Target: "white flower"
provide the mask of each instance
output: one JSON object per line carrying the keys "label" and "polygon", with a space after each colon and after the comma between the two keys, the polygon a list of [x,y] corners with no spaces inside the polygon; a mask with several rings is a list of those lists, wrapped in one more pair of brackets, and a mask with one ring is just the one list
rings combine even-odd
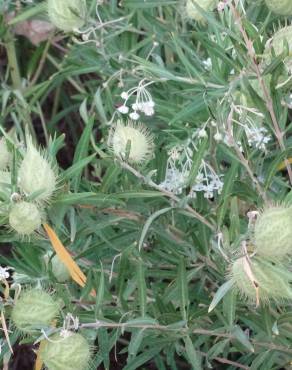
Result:
{"label": "white flower", "polygon": [[208,137],[207,132],[205,129],[200,129],[198,132],[198,137],[200,138],[204,138]]}
{"label": "white flower", "polygon": [[265,151],[266,149],[266,144],[271,140],[271,136],[269,134],[268,136],[268,131],[263,127],[246,127],[245,130],[247,136],[249,147],[253,146],[258,149]]}
{"label": "white flower", "polygon": [[131,113],[130,113],[129,117],[134,120],[136,121],[137,120],[141,117],[140,116],[137,112],[133,112]]}
{"label": "white flower", "polygon": [[217,132],[214,136],[214,140],[218,142],[222,141],[223,137],[221,133]]}
{"label": "white flower", "polygon": [[129,97],[127,92],[122,92],[121,94],[121,98],[125,100],[127,100]]}
{"label": "white flower", "polygon": [[127,114],[129,112],[129,108],[125,105],[123,105],[119,107],[118,110],[119,112],[123,114]]}
{"label": "white flower", "polygon": [[212,67],[212,62],[211,58],[207,58],[206,60],[203,60],[203,64],[205,69],[209,71],[211,71]]}
{"label": "white flower", "polygon": [[154,108],[155,104],[150,93],[147,89],[147,86],[151,85],[154,82],[152,81],[145,83],[145,78],[139,82],[138,86],[130,89],[126,92],[122,92],[121,96],[124,101],[123,105],[117,109],[118,111],[126,115],[129,111],[127,104],[129,99],[135,96],[135,102],[131,104],[131,106],[134,112],[130,112],[130,118],[136,121],[139,117],[138,112],[142,112],[147,116],[152,116],[154,113]]}
{"label": "white flower", "polygon": [[6,280],[8,279],[10,275],[8,271],[9,268],[7,267],[0,267],[0,281]]}
{"label": "white flower", "polygon": [[[153,138],[149,131],[145,126],[141,124],[135,125],[131,122],[129,122],[125,125],[119,120],[116,125],[111,129],[109,137],[108,144],[116,156],[124,160],[127,160],[131,163],[140,163],[149,159],[153,154],[154,149]],[[125,157],[128,155],[128,158]]]}

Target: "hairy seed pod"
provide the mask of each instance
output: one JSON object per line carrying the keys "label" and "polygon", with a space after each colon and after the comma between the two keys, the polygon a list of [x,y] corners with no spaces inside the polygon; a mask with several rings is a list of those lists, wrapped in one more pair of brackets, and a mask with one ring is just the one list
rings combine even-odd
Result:
{"label": "hairy seed pod", "polygon": [[288,55],[283,61],[288,71],[292,70],[292,25],[286,26],[278,30],[266,44],[265,49],[264,56],[263,54],[264,61],[268,64],[272,62],[272,48],[274,51],[276,56],[280,55],[285,52],[288,46]]}
{"label": "hairy seed pod", "polygon": [[234,283],[235,288],[239,291],[242,296],[246,298],[250,302],[254,303],[257,301],[257,297],[262,303],[266,303],[271,300],[278,301],[283,301],[292,298],[292,291],[289,283],[292,281],[292,273],[283,266],[281,265],[275,265],[271,262],[256,258],[249,260],[245,257],[243,257],[236,260],[233,264],[231,270],[231,277]]}
{"label": "hairy seed pod", "polygon": [[[53,275],[54,275],[58,282],[63,283],[69,280],[70,278],[70,274],[67,268],[57,255],[53,256],[50,261]],[[48,264],[50,258],[52,254],[53,253],[49,253],[44,256],[45,263]]]}
{"label": "hairy seed pod", "polygon": [[9,224],[18,234],[22,235],[27,236],[32,234],[40,228],[42,221],[42,217],[40,212],[35,204],[24,201],[13,204],[10,210],[9,215]]}
{"label": "hairy seed pod", "polygon": [[131,163],[140,163],[150,158],[153,154],[154,147],[153,142],[153,137],[150,133],[146,127],[141,124],[136,124],[129,122],[125,125],[120,121],[118,121],[114,128],[111,130],[108,141],[109,146],[117,157],[122,159],[127,160]]}
{"label": "hairy seed pod", "polygon": [[41,353],[41,357],[48,370],[87,370],[88,368],[90,357],[90,347],[88,343],[85,338],[81,335],[77,333],[67,332],[65,336],[61,336],[60,334],[53,335],[46,343]]}
{"label": "hairy seed pod", "polygon": [[66,32],[70,32],[76,30],[80,28],[85,24],[87,9],[86,4],[86,0],[48,0],[47,5],[49,18],[53,25],[62,30]]}
{"label": "hairy seed pod", "polygon": [[46,328],[50,326],[52,322],[57,316],[60,308],[58,303],[51,295],[44,291],[40,289],[31,289],[22,293],[16,302],[12,310],[11,317],[17,329],[23,332],[28,334],[32,334],[36,333],[43,328]]}
{"label": "hairy seed pod", "polygon": [[204,17],[200,11],[198,9],[195,4],[196,4],[201,8],[206,11],[211,11],[215,8],[218,1],[216,0],[187,0],[186,3],[186,12],[189,18],[193,19],[197,21],[204,21]]}
{"label": "hairy seed pod", "polygon": [[5,138],[2,137],[0,140],[0,170],[3,170],[7,168],[7,167],[10,163],[11,159],[11,155],[8,150]]}
{"label": "hairy seed pod", "polygon": [[52,167],[50,162],[41,155],[39,151],[35,147],[29,139],[26,153],[21,163],[19,170],[19,186],[22,191],[27,195],[35,194],[35,201],[48,201],[52,195],[56,188],[56,175]]}
{"label": "hairy seed pod", "polygon": [[257,255],[274,260],[283,260],[288,254],[292,255],[292,207],[289,208],[281,206],[275,206],[277,207],[266,208],[258,218],[255,224],[254,233],[254,242],[256,249]]}
{"label": "hairy seed pod", "polygon": [[287,16],[292,15],[292,4],[291,0],[265,0],[266,4],[271,11],[277,14]]}

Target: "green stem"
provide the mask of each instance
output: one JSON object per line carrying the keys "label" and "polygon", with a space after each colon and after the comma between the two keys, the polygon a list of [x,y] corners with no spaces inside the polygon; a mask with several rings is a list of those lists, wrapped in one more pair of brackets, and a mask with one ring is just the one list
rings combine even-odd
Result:
{"label": "green stem", "polygon": [[11,30],[7,30],[4,41],[5,41],[5,46],[7,54],[9,68],[10,68],[11,77],[14,89],[21,89],[21,78],[16,52],[15,44],[13,34],[9,31]]}

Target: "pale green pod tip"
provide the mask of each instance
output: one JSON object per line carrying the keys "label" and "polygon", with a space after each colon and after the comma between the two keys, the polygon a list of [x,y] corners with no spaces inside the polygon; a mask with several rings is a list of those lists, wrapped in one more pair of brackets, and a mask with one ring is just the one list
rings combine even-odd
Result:
{"label": "pale green pod tip", "polygon": [[46,343],[41,353],[41,357],[48,370],[87,370],[89,366],[90,354],[90,347],[88,342],[82,335],[77,333],[67,332],[66,335],[62,336],[58,334],[53,335]]}
{"label": "pale green pod tip", "polygon": [[35,204],[24,201],[22,201],[13,204],[10,210],[9,215],[9,224],[13,230],[14,230],[19,234],[24,236],[28,236],[32,234],[40,228],[42,223],[42,217],[41,213]]}
{"label": "pale green pod tip", "polygon": [[50,294],[43,290],[39,289],[31,289],[23,292],[17,300],[12,310],[11,318],[14,323],[15,327],[24,333],[29,334],[35,334],[43,328],[49,327],[57,316],[60,308],[59,304]]}
{"label": "pale green pod tip", "polygon": [[213,11],[218,3],[218,0],[186,0],[186,6],[185,4],[186,9],[186,13],[188,17],[192,19],[200,22],[205,20],[202,14],[198,9],[195,4],[199,5],[199,7],[206,11]]}
{"label": "pale green pod tip", "polygon": [[292,207],[278,206],[273,206],[275,207],[266,208],[259,216],[255,224],[254,233],[254,242],[257,255],[274,260],[283,260],[287,255],[292,254]]}
{"label": "pale green pod tip", "polygon": [[87,10],[86,4],[86,0],[47,0],[47,5],[48,15],[51,22],[55,26],[61,30],[66,32],[70,32],[79,29],[84,26],[86,18]]}

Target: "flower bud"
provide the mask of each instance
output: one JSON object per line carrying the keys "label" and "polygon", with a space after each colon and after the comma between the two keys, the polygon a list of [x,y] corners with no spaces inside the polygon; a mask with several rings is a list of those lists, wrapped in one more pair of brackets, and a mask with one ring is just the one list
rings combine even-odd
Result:
{"label": "flower bud", "polygon": [[51,295],[44,291],[40,289],[32,289],[22,293],[16,302],[12,310],[11,317],[17,329],[25,333],[29,334],[33,334],[42,329],[49,327],[58,314],[60,308],[58,303]]}
{"label": "flower bud", "polygon": [[266,208],[258,218],[255,224],[254,235],[254,242],[257,255],[265,257],[274,260],[280,260],[285,258],[288,254],[292,254],[292,207],[289,208],[281,206]]}
{"label": "flower bud", "polygon": [[41,353],[41,358],[44,363],[49,370],[87,370],[90,358],[90,347],[88,343],[85,338],[81,335],[77,333],[67,332],[64,336],[57,334],[53,335],[50,340],[46,341],[45,345]]}
{"label": "flower bud", "polygon": [[48,12],[49,18],[53,25],[62,30],[66,32],[70,32],[80,28],[85,24],[87,9],[86,4],[86,0],[48,0],[47,4],[48,8]]}
{"label": "flower bud", "polygon": [[265,0],[266,4],[271,11],[277,14],[281,15],[285,15],[287,16],[292,15],[292,4],[291,0]]}
{"label": "flower bud", "polygon": [[30,235],[39,229],[41,225],[42,221],[41,213],[40,212],[35,204],[24,201],[13,204],[10,210],[9,217],[9,224],[18,234],[26,236]]}
{"label": "flower bud", "polygon": [[193,19],[197,21],[205,21],[204,17],[201,12],[200,12],[196,6],[197,5],[201,8],[206,11],[211,11],[215,8],[218,1],[216,0],[187,0],[186,3],[186,12],[189,18]]}
{"label": "flower bud", "polygon": [[56,188],[56,176],[54,171],[49,161],[42,156],[39,151],[35,148],[29,139],[26,153],[21,163],[19,170],[19,187],[26,195],[30,195],[35,194],[35,199],[38,201],[48,201],[52,195]]}
{"label": "flower bud", "polygon": [[[50,259],[53,276],[54,275],[58,282],[63,283],[69,280],[70,278],[70,274],[67,268],[57,255]],[[49,253],[44,256],[44,258],[47,265],[48,263],[50,258],[52,254],[53,253]]]}
{"label": "flower bud", "polygon": [[140,163],[150,158],[153,154],[154,145],[153,144],[153,136],[149,132],[147,128],[141,124],[134,124],[130,122],[125,126],[121,121],[118,121],[114,128],[111,130],[108,141],[108,144],[116,156],[122,159],[127,160],[131,163]]}
{"label": "flower bud", "polygon": [[283,266],[275,265],[273,263],[256,258],[249,260],[245,257],[243,257],[236,260],[233,264],[231,270],[231,277],[234,283],[235,288],[239,291],[241,295],[253,303],[260,301],[266,304],[269,300],[280,301],[292,298],[292,291],[290,287],[290,283],[292,280],[292,273]]}

